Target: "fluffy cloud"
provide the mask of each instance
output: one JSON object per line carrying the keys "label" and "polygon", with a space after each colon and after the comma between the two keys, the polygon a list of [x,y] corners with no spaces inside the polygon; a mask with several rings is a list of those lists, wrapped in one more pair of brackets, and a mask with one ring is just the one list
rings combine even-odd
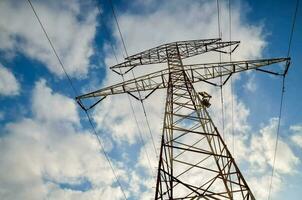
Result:
{"label": "fluffy cloud", "polygon": [[4,67],[0,64],[0,95],[9,96],[11,96],[18,95],[20,91],[20,85],[13,73],[8,69]]}
{"label": "fluffy cloud", "polygon": [[[42,81],[37,82],[33,93],[32,104],[34,113],[36,118],[41,120],[52,121],[67,121],[75,123],[79,123],[79,117],[76,108],[77,105],[67,97],[57,93],[52,93],[54,92],[50,88],[46,86],[46,84],[45,80],[40,80]],[[49,109],[51,108],[56,108],[54,109]]]}
{"label": "fluffy cloud", "polygon": [[244,86],[245,89],[251,92],[255,92],[257,88],[257,85],[255,79],[255,75],[253,74],[251,74],[248,79],[246,84]]}
{"label": "fluffy cloud", "polygon": [[[278,119],[276,118],[272,118],[267,125],[263,126],[259,131],[259,133],[252,133],[251,141],[249,142],[246,141],[247,148],[246,155],[246,160],[249,164],[249,171],[248,176],[252,187],[255,194],[259,199],[263,199],[267,198],[268,192],[268,188],[270,184],[271,174],[273,163],[274,152],[275,148],[276,134]],[[290,147],[282,137],[280,137],[278,143],[278,148],[276,154],[276,159],[274,169],[275,170],[272,187],[272,196],[278,196],[278,192],[282,191],[285,185],[284,178],[288,175],[292,175],[297,173],[297,165],[301,162],[291,149]]]}
{"label": "fluffy cloud", "polygon": [[[55,47],[64,64],[67,71],[71,76],[79,77],[87,75],[89,67],[89,58],[94,52],[92,44],[96,31],[96,17],[98,13],[96,8],[94,8],[87,3],[82,3],[79,1],[76,0],[67,2],[63,1],[33,1],[33,4]],[[63,72],[45,37],[43,32],[29,5],[26,1],[12,1],[6,0],[0,2],[0,31],[0,49],[7,54],[12,54],[19,52],[24,54],[29,57],[45,64],[49,71],[59,76],[63,76]]]}
{"label": "fluffy cloud", "polygon": [[[0,158],[1,163],[0,170],[0,195],[2,199],[59,199],[99,199],[100,196],[115,199],[120,199],[122,195],[118,187],[111,186],[114,180],[111,170],[104,157],[100,152],[99,145],[93,135],[79,128],[78,114],[75,106],[73,100],[52,91],[46,84],[44,80],[37,82],[33,92],[33,102],[32,111],[35,115],[31,118],[21,118],[19,121],[10,123],[5,126],[3,135],[0,139],[0,149],[1,153]],[[126,172],[121,171],[120,167],[114,164],[118,174],[121,175]],[[88,188],[82,191],[86,183]]]}
{"label": "fluffy cloud", "polygon": [[[268,187],[270,184],[270,179],[271,177],[268,172],[267,174],[263,175],[259,177],[255,176],[249,179],[249,185],[253,190],[256,199],[267,199],[268,195]],[[271,191],[274,197],[271,198],[275,198],[276,193],[280,192],[282,185],[282,181],[281,177],[277,174],[276,173],[273,179],[272,189]]]}
{"label": "fluffy cloud", "polygon": [[291,137],[292,142],[293,142],[297,145],[302,148],[302,126],[300,125],[293,125],[295,126],[291,126],[290,129],[294,134]]}
{"label": "fluffy cloud", "polygon": [[[218,33],[217,22],[217,7],[215,2],[199,2],[195,1],[185,2],[177,0],[172,2],[163,2],[155,9],[151,11],[147,9],[148,6],[142,8],[147,10],[146,13],[135,13],[129,12],[121,14],[119,19],[120,24],[126,43],[127,48],[130,54],[138,52],[164,43],[192,39],[198,39],[217,38]],[[233,31],[232,35],[232,39],[241,41],[241,44],[238,50],[233,54],[233,58],[254,58],[260,56],[266,44],[263,36],[262,27],[249,24],[248,22],[244,20],[244,14],[241,13],[238,5],[234,5],[232,12],[232,27]],[[221,2],[221,28],[223,40],[229,40],[229,35],[228,6],[225,2]],[[114,35],[120,42],[118,33],[115,29]],[[213,57],[211,57],[209,61],[213,61]],[[158,1],[153,1],[154,3],[158,3]],[[219,57],[215,54],[216,59]]]}
{"label": "fluffy cloud", "polygon": [[[250,145],[252,155],[250,162],[255,165],[255,169],[261,171],[265,170],[265,167],[268,167],[268,163],[271,167],[273,164],[273,159],[275,147],[276,134],[278,119],[274,117],[267,126],[263,127],[260,131],[260,136],[253,136],[251,140],[251,147]],[[278,144],[275,167],[276,172],[281,173],[291,174],[295,172],[295,168],[299,161],[299,160],[294,154],[287,143],[280,137]]]}

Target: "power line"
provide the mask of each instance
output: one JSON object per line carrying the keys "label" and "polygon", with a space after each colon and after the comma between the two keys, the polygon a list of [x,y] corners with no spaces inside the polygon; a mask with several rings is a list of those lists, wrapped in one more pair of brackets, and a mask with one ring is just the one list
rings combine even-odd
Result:
{"label": "power line", "polygon": [[[152,172],[152,167],[149,154],[148,153],[145,147],[145,142],[142,136],[141,132],[142,132],[138,124],[138,121],[136,116],[135,113],[133,105],[131,99],[127,96],[131,109],[133,117],[134,117],[135,123],[136,123],[139,135],[139,139],[141,144],[142,145],[148,161],[150,171]],[[119,63],[115,49],[111,41],[109,41],[111,48],[115,58],[117,64]],[[105,31],[108,36],[110,35],[108,30],[105,27],[104,29]],[[122,80],[125,81],[123,74],[122,76]],[[100,14],[101,12],[98,6],[97,7]]]}
{"label": "power line", "polygon": [[128,54],[128,53],[123,37],[119,24],[116,13],[115,12],[115,11],[112,0],[109,0],[112,12],[117,26],[119,33],[123,46],[125,53],[126,53],[126,57],[130,56]]}
{"label": "power line", "polygon": [[277,128],[277,132],[275,144],[273,160],[272,172],[271,173],[270,183],[269,187],[268,200],[270,200],[271,196],[271,192],[273,180],[275,168],[276,156],[277,151],[278,147],[279,135],[280,129],[280,125],[282,114],[283,101],[284,97],[285,87],[285,76],[283,76],[282,81],[282,88],[280,104],[279,111],[279,115]]}
{"label": "power line", "polygon": [[[279,115],[277,129],[276,140],[275,144],[273,160],[272,171],[270,181],[268,196],[268,200],[272,199],[271,198],[271,192],[272,188],[273,180],[275,169],[276,157],[278,146],[280,132],[280,128],[282,113],[283,103],[284,99],[285,87],[285,79],[287,74],[288,66],[287,67],[286,65],[286,70],[283,75],[282,80],[282,87],[280,104]],[[290,32],[289,43],[287,53],[287,57],[289,57],[290,53],[293,35],[298,11],[299,4],[299,0],[296,1],[296,2],[292,24]],[[288,65],[288,63],[286,64]]]}
{"label": "power line", "polygon": [[291,30],[290,36],[288,49],[287,53],[287,57],[290,55],[291,45],[294,31],[296,20],[297,15],[298,11],[299,4],[299,0],[297,0],[296,3],[294,14],[293,19]]}
{"label": "power line", "polygon": [[113,173],[116,180],[116,181],[121,189],[122,192],[125,200],[127,200],[127,197],[123,188],[122,189],[122,185],[118,178],[117,174],[116,174],[112,164],[110,160],[109,155],[106,153],[104,145],[100,139],[98,133],[97,135],[96,129],[92,122],[91,118],[88,112],[87,111],[86,109],[85,112],[85,113],[87,117],[92,128],[93,132],[96,137],[98,141],[98,142],[101,146],[102,151],[105,156],[106,159],[109,164],[110,167]]}
{"label": "power line", "polygon": [[[132,103],[129,97],[130,96],[127,96],[128,98],[129,103],[132,111],[133,117],[134,115],[135,122],[136,122],[139,134],[140,138],[139,136],[141,143],[141,144],[144,148],[145,142],[142,136],[141,131],[138,124],[138,121],[134,112],[133,104]],[[110,42],[109,42],[117,64],[119,63],[117,57],[113,44]],[[145,148],[144,149],[149,165],[149,168],[152,173],[152,171],[151,162],[148,154]],[[108,29],[105,29],[107,34],[109,35],[108,31],[106,30]],[[122,75],[122,80],[125,81],[123,76]]]}
{"label": "power line", "polygon": [[[149,165],[149,169],[152,175],[153,175],[152,173],[153,169],[152,171],[152,166],[149,154],[148,155],[147,149],[145,145],[146,143],[143,138],[141,129],[139,127],[137,118],[135,114],[134,108],[129,96],[128,94],[127,97],[130,103],[131,101],[131,104],[130,104],[132,112],[134,116],[135,120],[136,123],[138,128],[139,134],[143,149],[144,149]],[[124,78],[123,79],[124,81]]]}
{"label": "power line", "polygon": [[[232,75],[230,79],[231,95],[231,124],[232,142],[232,152],[234,157],[235,152],[234,148],[235,144],[234,133],[234,99],[233,95],[234,91],[233,84],[233,78]],[[229,13],[229,41],[233,40],[232,39],[232,19],[231,0],[229,0],[229,9],[228,7]],[[229,57],[230,62],[232,62],[232,56],[231,45],[229,48],[230,52]]]}
{"label": "power line", "polygon": [[[220,94],[221,108],[222,106],[221,111],[222,118],[221,116],[222,124],[222,129],[223,137],[225,140],[225,128],[224,109],[224,105],[223,90],[222,77],[220,77]],[[217,16],[218,32],[218,37],[221,38],[222,38],[221,24],[220,19],[220,9],[219,0],[216,1],[217,7]],[[219,53],[219,61],[221,64],[222,60],[222,55],[220,51]],[[220,74],[222,69],[220,67]]]}
{"label": "power line", "polygon": [[220,9],[219,0],[216,0],[217,10],[217,15],[218,29],[218,37],[221,38],[221,34],[223,33],[221,33],[220,18]]}
{"label": "power line", "polygon": [[72,88],[75,96],[77,95],[77,91],[73,84],[71,79],[66,70],[55,48],[54,47],[54,46],[52,42],[41,21],[32,3],[31,4],[31,0],[27,0],[27,1],[29,4],[34,14],[40,25],[40,26],[42,29],[55,55],[60,65]]}
{"label": "power line", "polygon": [[[230,83],[231,90],[231,124],[232,142],[232,152],[234,158],[234,130],[233,125],[234,121],[233,106],[233,78],[231,75],[230,80],[231,85]],[[231,0],[229,0],[228,8],[229,26],[229,40],[231,43],[232,37],[232,28],[231,7]],[[229,46],[229,58],[230,64],[232,61],[232,48],[233,47]],[[231,182],[232,181],[232,177],[230,177]],[[233,190],[232,186],[231,184],[231,187]]]}
{"label": "power line", "polygon": [[[222,122],[222,129],[223,137],[224,141],[226,139],[225,134],[225,119],[224,102],[223,91],[222,76],[220,76],[220,88],[221,112],[222,118],[221,116]],[[220,7],[219,0],[216,1],[217,5],[217,9],[218,27],[218,32],[219,38],[223,39],[222,38],[221,24],[220,11]],[[222,62],[222,54],[223,53],[219,52],[219,59],[220,65]],[[222,73],[222,68],[220,68],[220,73]],[[232,177],[230,175],[230,181],[232,181]],[[232,183],[230,186],[232,191]],[[230,48],[230,55],[231,53],[231,45]],[[232,196],[233,199],[233,194],[231,194]]]}
{"label": "power line", "polygon": [[[112,0],[109,0],[110,5],[111,7],[112,13],[114,17],[118,30],[122,43],[125,53],[127,57],[129,56],[128,53],[125,42],[123,36],[118,20],[114,7]],[[156,157],[158,157],[158,153],[157,152],[156,147],[153,136],[150,126],[150,125],[146,112],[145,106],[142,100],[141,100],[141,104],[144,114],[146,122],[149,132],[152,143]],[[140,91],[138,89],[138,92],[140,99],[142,99]],[[136,78],[134,73],[132,69],[132,75],[134,79]],[[134,114],[135,116],[135,113]]]}
{"label": "power line", "polygon": [[[46,30],[37,13],[31,1],[32,0],[27,0],[30,6],[44,33],[54,53],[60,64],[60,65],[64,72],[75,95],[76,97],[78,93],[76,89],[73,84],[73,83],[64,66],[60,58],[57,53],[55,48],[49,36],[48,35]],[[92,128],[93,132],[94,136],[95,135],[103,153],[112,171],[116,181],[120,188],[123,194],[125,200],[127,200],[127,198],[121,183],[119,180],[108,155],[105,150],[104,146],[98,134],[97,133],[95,128],[93,124],[90,116],[86,109],[85,112],[85,113]]]}
{"label": "power line", "polygon": [[143,101],[141,101],[143,109],[144,114],[146,119],[147,126],[151,137],[153,147],[155,151],[156,157],[158,157],[158,152],[157,152],[153,136],[153,134],[152,134],[149,122],[146,112],[146,111]]}

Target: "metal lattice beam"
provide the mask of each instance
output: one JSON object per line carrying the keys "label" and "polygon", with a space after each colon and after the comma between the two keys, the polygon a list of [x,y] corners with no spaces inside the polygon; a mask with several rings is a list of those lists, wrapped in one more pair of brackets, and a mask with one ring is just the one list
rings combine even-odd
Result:
{"label": "metal lattice beam", "polygon": [[187,58],[208,52],[213,51],[217,51],[225,53],[229,52],[223,48],[230,46],[234,46],[231,51],[235,50],[238,46],[240,42],[239,41],[221,42],[220,39],[207,39],[205,40],[198,40],[182,41],[165,44],[139,53],[131,56],[127,57],[125,62],[118,64],[114,66],[110,67],[113,71],[119,74],[124,74],[128,72],[135,67],[141,65],[157,64],[162,63],[166,63],[168,59],[174,51],[171,51],[171,47],[177,46],[179,50],[180,56],[183,59]]}
{"label": "metal lattice beam", "polygon": [[[216,63],[197,64],[187,65],[183,65],[185,71],[189,78],[190,82],[195,83],[203,81],[208,81],[215,78],[222,77],[226,77],[232,74],[254,69],[257,69],[274,64],[289,61],[289,58],[275,58],[273,59],[267,59],[253,60],[239,61]],[[105,96],[125,93],[143,91],[149,91],[166,88],[168,87],[169,75],[169,69],[164,69],[159,71],[148,74],[107,87],[77,97],[77,99],[81,99],[101,96]]]}

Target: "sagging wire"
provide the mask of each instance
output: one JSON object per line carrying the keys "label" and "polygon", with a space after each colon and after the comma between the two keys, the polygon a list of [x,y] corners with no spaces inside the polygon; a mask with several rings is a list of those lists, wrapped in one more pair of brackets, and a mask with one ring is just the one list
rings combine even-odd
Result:
{"label": "sagging wire", "polygon": [[[109,1],[116,25],[118,29],[119,34],[124,50],[127,58],[129,56],[124,39],[122,33],[118,20],[114,7],[112,0],[107,0]],[[152,143],[156,157],[157,158],[158,156],[154,140],[153,135],[151,130],[149,121],[147,115],[145,107],[143,100],[141,100],[140,101],[141,105],[144,113],[144,115],[149,132]],[[127,94],[128,100],[129,100],[133,115],[135,119],[138,129],[140,129],[139,127],[137,118],[135,114],[133,105],[131,100]],[[138,88],[138,92],[140,99],[142,99],[141,94],[139,90],[137,84],[136,83],[137,90]],[[148,155],[148,161],[150,165],[151,173],[152,173],[151,161],[150,160]],[[123,81],[125,81],[124,76],[120,71]],[[134,79],[136,78],[133,71],[131,71]],[[140,130],[139,130],[141,139],[143,139],[143,137]],[[146,148],[144,144],[142,148]],[[145,149],[146,153],[147,155],[147,151]],[[145,142],[144,143],[145,145]]]}
{"label": "sagging wire", "polygon": [[[222,106],[221,111],[222,131],[223,139],[225,139],[225,122],[224,105],[223,91],[222,76],[220,76],[220,94],[221,108]],[[217,7],[217,15],[218,33],[218,37],[221,38],[222,38],[221,24],[220,11],[220,7],[219,0],[216,1]],[[223,53],[219,52],[219,61],[221,64],[222,60],[222,54]],[[220,67],[220,74],[222,70]]]}
{"label": "sagging wire", "polygon": [[[283,103],[284,99],[285,87],[285,79],[288,72],[289,64],[289,60],[286,64],[286,66],[285,70],[283,74],[282,81],[281,95],[280,104],[279,115],[277,127],[277,131],[275,145],[273,158],[273,162],[271,175],[270,179],[268,195],[268,200],[272,199],[271,198],[272,187],[274,174],[275,170],[275,166],[277,153],[279,138],[280,132],[280,128],[282,113]],[[297,15],[298,11],[299,4],[299,0],[296,1],[296,2],[292,24],[290,32],[288,49],[287,52],[287,57],[289,57],[290,53],[293,35],[296,22]]]}
{"label": "sagging wire", "polygon": [[[70,85],[75,96],[77,96],[78,93],[72,81],[63,64],[46,30],[45,27],[41,21],[31,1],[32,0],[27,0],[39,24],[42,29],[44,34],[54,53],[64,73],[68,80],[69,84]],[[105,157],[113,173],[115,180],[117,183],[122,193],[125,200],[127,200],[127,196],[117,175],[110,159],[109,156],[105,150],[105,148],[102,142],[102,141],[97,133],[96,129],[93,124],[90,116],[87,110],[84,110],[87,117],[90,125],[91,125],[93,132],[93,133],[96,137],[98,142]]]}
{"label": "sagging wire", "polygon": [[[232,75],[230,79],[231,95],[231,125],[232,143],[232,151],[233,157],[235,154],[235,139],[234,132],[234,94],[233,79]],[[231,0],[229,0],[229,5],[228,3],[229,9],[228,7],[229,13],[229,41],[233,40],[232,39],[232,23],[231,4]],[[230,64],[232,61],[232,55],[231,48],[230,46],[230,51],[229,58]]]}

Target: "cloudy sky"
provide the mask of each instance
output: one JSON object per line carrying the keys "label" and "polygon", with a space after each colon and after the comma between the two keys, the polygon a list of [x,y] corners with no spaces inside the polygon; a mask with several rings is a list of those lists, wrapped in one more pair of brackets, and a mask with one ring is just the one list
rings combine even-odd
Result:
{"label": "cloudy sky", "polygon": [[[39,24],[26,0],[1,0],[0,5],[0,198],[10,200],[23,199],[27,200],[54,199],[125,199],[103,153],[104,149],[110,158],[112,165],[128,199],[153,199],[155,183],[154,176],[156,171],[157,161],[151,138],[140,103],[124,94],[107,98],[91,111],[93,122],[104,146],[103,150],[93,134],[85,115],[74,100],[75,96]],[[198,90],[206,91],[213,96],[210,112],[216,125],[224,133],[226,142],[229,147],[233,146],[231,133],[232,125],[232,101],[233,103],[234,150],[230,149],[257,199],[267,199],[277,130],[281,88],[281,78],[253,71],[233,76],[233,94],[229,82],[224,88],[225,131],[222,130],[220,90],[204,84],[196,84]],[[125,55],[109,2],[93,0],[83,1],[78,0],[60,1],[33,0],[32,2],[79,95],[123,80],[108,68],[117,63],[111,45],[113,45],[119,63]],[[164,43],[181,40],[217,38],[218,33],[216,0],[169,0],[165,1],[151,0],[113,1],[129,55]],[[272,190],[272,199],[277,200],[286,199],[299,200],[302,194],[302,105],[301,80],[302,20],[302,7],[300,3],[291,50],[292,64],[286,79],[284,103]],[[232,60],[278,57],[286,57],[295,5],[295,1],[278,0],[272,1],[248,0],[232,0],[231,14],[232,39],[241,41],[240,46],[232,56]],[[159,148],[165,97],[165,91],[157,91],[144,102],[156,148]],[[220,0],[220,7],[222,40],[229,40],[228,1]],[[219,53],[209,53],[190,61],[197,63],[219,61]],[[151,67],[142,66],[135,70],[136,75],[142,74],[167,67],[165,64]],[[222,60],[228,61],[229,57],[223,55]],[[275,70],[280,70],[282,66],[276,65]]]}

